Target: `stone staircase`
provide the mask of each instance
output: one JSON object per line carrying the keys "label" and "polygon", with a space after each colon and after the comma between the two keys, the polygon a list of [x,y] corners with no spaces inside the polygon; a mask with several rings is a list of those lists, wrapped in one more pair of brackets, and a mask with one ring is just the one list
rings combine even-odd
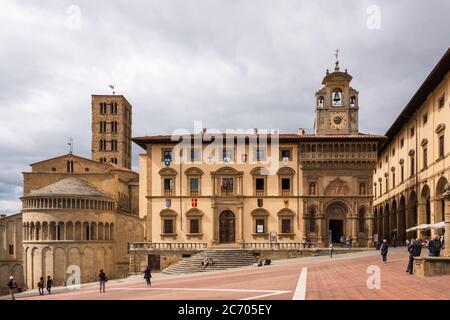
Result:
{"label": "stone staircase", "polygon": [[[169,274],[186,274],[200,272],[206,272],[227,269],[252,265],[256,262],[256,258],[249,251],[240,249],[218,249],[210,248],[212,249],[207,249],[199,253],[188,258],[184,258],[178,262],[164,269],[163,272]],[[205,256],[212,258],[214,262],[213,266],[209,265],[206,269],[203,269],[202,262]]]}

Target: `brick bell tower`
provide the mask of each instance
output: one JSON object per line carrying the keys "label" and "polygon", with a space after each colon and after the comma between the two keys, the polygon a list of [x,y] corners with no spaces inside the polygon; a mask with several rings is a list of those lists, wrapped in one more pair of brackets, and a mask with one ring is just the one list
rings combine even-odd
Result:
{"label": "brick bell tower", "polygon": [[103,163],[110,162],[131,170],[131,158],[132,114],[132,106],[123,95],[92,95],[92,159]]}

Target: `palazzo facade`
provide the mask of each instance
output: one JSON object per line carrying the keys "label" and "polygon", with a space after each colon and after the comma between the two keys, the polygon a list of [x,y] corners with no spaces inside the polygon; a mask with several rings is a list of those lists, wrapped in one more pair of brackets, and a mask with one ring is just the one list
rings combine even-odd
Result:
{"label": "palazzo facade", "polygon": [[[450,178],[450,48],[441,59],[414,95],[387,132],[388,141],[379,151],[373,186],[374,199],[375,233],[383,237],[389,238],[396,234],[399,240],[403,241],[417,236],[423,238],[432,236],[436,233],[442,234],[443,229],[439,229],[407,232],[409,228],[424,224],[434,224],[444,221],[446,204],[443,194]],[[450,215],[450,206],[447,210]]]}
{"label": "palazzo facade", "polygon": [[371,246],[372,224],[372,195],[373,172],[377,159],[377,151],[385,136],[358,133],[358,115],[359,109],[358,92],[350,86],[351,76],[347,71],[341,71],[337,61],[334,71],[326,73],[320,89],[316,94],[316,109],[315,132],[308,134],[302,129],[292,134],[265,133],[257,129],[245,134],[215,134],[205,129],[201,132],[182,136],[169,135],[137,137],[132,140],[144,149],[145,153],[140,156],[140,206],[141,216],[146,216],[146,237],[153,242],[203,242],[211,246],[240,246],[253,243],[302,242],[309,238],[318,246],[326,246],[330,241],[338,243],[341,237],[352,237],[355,246]]}

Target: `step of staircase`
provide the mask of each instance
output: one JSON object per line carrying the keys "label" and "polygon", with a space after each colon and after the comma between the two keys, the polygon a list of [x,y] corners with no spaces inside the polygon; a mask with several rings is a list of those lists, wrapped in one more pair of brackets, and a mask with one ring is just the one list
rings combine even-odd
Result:
{"label": "step of staircase", "polygon": [[[250,266],[256,262],[256,258],[252,255],[250,251],[232,248],[222,248],[218,249],[208,249],[201,252],[188,258],[184,258],[178,262],[164,269],[163,272],[170,274],[186,274],[200,272],[205,272],[221,270],[246,266]],[[202,268],[202,262],[205,256],[212,258],[214,262],[214,266],[209,266],[205,269]]]}

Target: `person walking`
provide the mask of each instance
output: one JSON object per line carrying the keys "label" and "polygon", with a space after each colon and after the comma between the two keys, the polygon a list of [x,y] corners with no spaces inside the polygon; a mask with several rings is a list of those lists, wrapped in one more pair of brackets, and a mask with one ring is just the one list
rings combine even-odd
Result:
{"label": "person walking", "polygon": [[388,244],[387,239],[384,239],[382,245],[381,243],[380,252],[381,253],[384,264],[388,263],[387,262],[388,246]]}
{"label": "person walking", "polygon": [[441,246],[442,248],[441,242],[438,235],[436,234],[433,239],[428,242],[429,256],[436,257],[440,256]]}
{"label": "person walking", "polygon": [[408,248],[409,254],[410,252],[409,259],[409,260],[406,272],[407,272],[412,275],[413,274],[414,258],[414,257],[422,255],[421,254],[422,246],[419,240],[420,239],[411,239],[410,245]]}
{"label": "person walking", "polygon": [[53,278],[52,280],[51,276],[47,276],[46,287],[46,288],[48,292],[48,294],[51,294],[51,290],[53,286]]}
{"label": "person walking", "polygon": [[107,277],[103,269],[100,269],[99,274],[100,293],[105,293],[105,285],[107,281]]}
{"label": "person walking", "polygon": [[330,258],[333,258],[333,244],[334,243],[330,242],[328,248]]}
{"label": "person walking", "polygon": [[17,289],[17,284],[13,276],[10,276],[9,279],[7,286],[8,286],[10,292],[11,298],[11,300],[15,300],[15,293]]}
{"label": "person walking", "polygon": [[144,272],[144,278],[146,281],[148,287],[152,286],[151,285],[151,277],[152,279],[151,271],[151,267],[149,266],[147,266]]}
{"label": "person walking", "polygon": [[397,237],[395,233],[394,233],[392,237],[391,241],[393,248],[396,248],[397,242]]}
{"label": "person walking", "polygon": [[40,280],[37,285],[38,286],[39,294],[40,295],[44,295],[44,277],[40,277]]}

